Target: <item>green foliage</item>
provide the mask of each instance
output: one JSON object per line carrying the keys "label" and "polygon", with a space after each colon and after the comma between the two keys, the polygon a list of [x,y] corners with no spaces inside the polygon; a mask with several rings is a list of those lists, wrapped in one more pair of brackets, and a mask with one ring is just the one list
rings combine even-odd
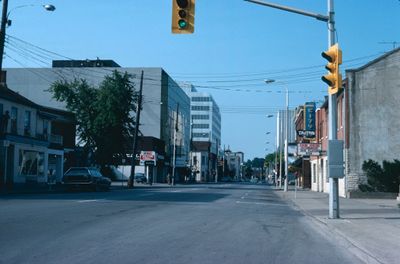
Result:
{"label": "green foliage", "polygon": [[245,167],[245,177],[249,177],[248,178],[252,176],[253,175],[252,162],[251,160],[247,160],[244,165]]}
{"label": "green foliage", "polygon": [[257,158],[257,157],[253,159],[251,163],[252,163],[252,167],[257,168],[263,168],[264,166],[264,161],[266,161],[262,158]]}
{"label": "green foliage", "polygon": [[370,160],[363,162],[362,168],[366,175],[368,180],[368,185],[359,185],[360,191],[369,191],[374,190],[372,191],[391,192],[399,192],[400,176],[400,160],[395,160],[392,162],[387,161],[383,161],[382,166],[377,162],[370,159]]}
{"label": "green foliage", "polygon": [[[275,159],[276,153],[274,152],[275,153],[270,153],[265,156],[265,160],[264,163],[265,167],[269,167],[270,164],[274,164],[275,163]],[[278,155],[279,157],[279,154]]]}
{"label": "green foliage", "polygon": [[133,133],[133,129],[134,121],[130,114],[135,111],[135,106],[136,100],[134,96],[135,91],[133,83],[131,81],[132,76],[127,73],[122,74],[115,70],[110,76],[106,76],[99,86],[95,87],[91,85],[84,79],[75,80],[71,82],[65,81],[57,81],[51,85],[49,91],[53,93],[53,97],[57,100],[66,103],[66,108],[75,114],[77,123],[77,132],[81,141],[86,147],[95,151],[96,162],[102,166],[114,164],[115,160],[126,155],[131,144],[129,143]]}

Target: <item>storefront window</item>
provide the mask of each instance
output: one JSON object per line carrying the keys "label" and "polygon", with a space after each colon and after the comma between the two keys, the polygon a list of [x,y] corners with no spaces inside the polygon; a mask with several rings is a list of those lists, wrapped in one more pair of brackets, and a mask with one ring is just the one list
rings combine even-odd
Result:
{"label": "storefront window", "polygon": [[17,133],[18,113],[18,109],[16,107],[12,107],[11,110],[11,133],[17,134],[15,133]]}
{"label": "storefront window", "polygon": [[36,151],[20,150],[19,155],[19,171],[20,175],[31,176],[44,176],[44,153],[38,152]]}
{"label": "storefront window", "polygon": [[30,136],[31,134],[31,112],[29,111],[25,111],[24,120],[24,135],[26,136]]}

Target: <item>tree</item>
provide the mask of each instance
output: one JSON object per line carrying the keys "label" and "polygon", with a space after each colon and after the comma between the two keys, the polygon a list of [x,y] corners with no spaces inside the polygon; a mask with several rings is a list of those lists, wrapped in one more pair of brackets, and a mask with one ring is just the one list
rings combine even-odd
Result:
{"label": "tree", "polygon": [[70,82],[65,80],[61,81],[57,81],[52,84],[49,91],[53,93],[53,98],[59,101],[66,103],[66,108],[75,114],[77,125],[77,131],[80,142],[85,148],[94,151],[96,162],[103,168],[107,165],[116,165],[118,158],[125,157],[130,149],[130,144],[134,128],[134,121],[131,113],[135,111],[136,99],[134,85],[131,81],[132,76],[126,72],[122,74],[115,70],[111,75],[105,77],[98,87],[91,85],[84,79],[76,79]]}
{"label": "tree", "polygon": [[252,162],[252,167],[255,168],[262,168],[264,167],[264,163],[265,159],[263,158],[257,158],[257,157],[253,159]]}
{"label": "tree", "polygon": [[400,161],[396,159],[392,162],[384,160],[381,165],[377,162],[373,160],[369,159],[368,161],[364,161],[362,168],[367,177],[368,183],[367,185],[363,184],[359,185],[360,190],[370,191],[393,192],[398,192],[400,183]]}
{"label": "tree", "polygon": [[270,153],[265,156],[265,160],[264,163],[265,167],[269,167],[271,165],[269,164],[274,164],[275,162],[275,153]]}
{"label": "tree", "polygon": [[245,169],[245,177],[251,177],[253,175],[252,162],[251,160],[247,160],[244,165]]}

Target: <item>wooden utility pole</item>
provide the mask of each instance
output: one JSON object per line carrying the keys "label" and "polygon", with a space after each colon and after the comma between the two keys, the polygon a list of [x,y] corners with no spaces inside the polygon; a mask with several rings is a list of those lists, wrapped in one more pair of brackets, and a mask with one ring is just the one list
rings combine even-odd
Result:
{"label": "wooden utility pole", "polygon": [[137,104],[136,116],[135,121],[135,127],[133,139],[132,154],[131,169],[130,176],[128,182],[128,188],[131,188],[130,189],[134,187],[134,178],[135,174],[136,156],[137,146],[138,136],[138,132],[140,124],[140,116],[142,105],[142,101],[143,81],[143,76],[144,74],[143,69],[141,73],[140,87],[138,99]]}
{"label": "wooden utility pole", "polygon": [[172,179],[172,187],[175,183],[175,179],[176,161],[176,145],[178,129],[179,113],[179,102],[177,105],[176,111],[176,115],[174,131],[173,154],[173,162]]}

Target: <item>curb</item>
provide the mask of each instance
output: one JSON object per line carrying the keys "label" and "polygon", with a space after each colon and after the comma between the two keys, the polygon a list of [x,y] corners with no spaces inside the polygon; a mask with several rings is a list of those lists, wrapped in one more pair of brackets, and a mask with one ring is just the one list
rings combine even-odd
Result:
{"label": "curb", "polygon": [[334,240],[341,242],[338,244],[345,248],[364,263],[373,264],[384,264],[385,262],[381,260],[372,253],[365,249],[350,237],[345,234],[338,229],[334,227],[329,225],[329,223],[325,222],[319,218],[311,214],[304,209],[299,205],[294,202],[292,198],[281,196],[283,198],[289,201],[291,206],[302,213],[312,221],[316,225],[319,227],[318,229],[314,227],[313,228],[320,232],[326,237],[331,240],[336,239]]}

